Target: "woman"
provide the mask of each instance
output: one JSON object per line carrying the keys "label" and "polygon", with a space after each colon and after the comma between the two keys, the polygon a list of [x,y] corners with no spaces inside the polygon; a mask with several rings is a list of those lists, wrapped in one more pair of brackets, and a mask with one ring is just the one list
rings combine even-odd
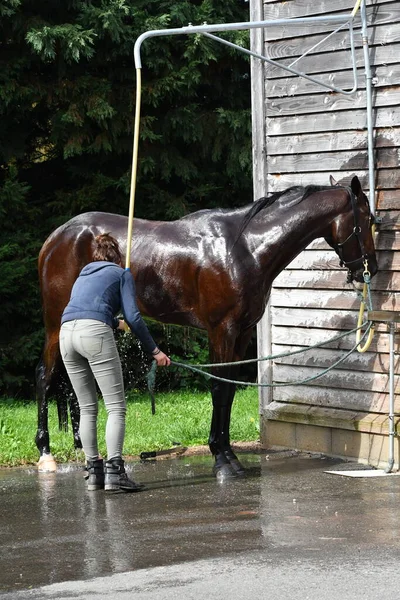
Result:
{"label": "woman", "polygon": [[[78,400],[80,411],[80,434],[87,464],[88,490],[97,490],[135,492],[143,488],[126,475],[122,453],[125,431],[126,405],[121,364],[115,341],[113,330],[126,328],[125,322],[139,339],[145,351],[154,357],[158,366],[170,366],[170,359],[156,345],[137,307],[134,279],[130,271],[122,269],[122,258],[117,240],[109,234],[100,234],[95,239],[96,247],[93,256],[93,262],[83,268],[72,289],[71,298],[62,315],[60,335],[60,346],[62,358]],[[97,428],[98,399],[96,389],[96,380],[102,394],[108,415],[106,429],[107,460],[104,467],[98,451]],[[122,310],[125,321],[117,319],[115,315]]]}

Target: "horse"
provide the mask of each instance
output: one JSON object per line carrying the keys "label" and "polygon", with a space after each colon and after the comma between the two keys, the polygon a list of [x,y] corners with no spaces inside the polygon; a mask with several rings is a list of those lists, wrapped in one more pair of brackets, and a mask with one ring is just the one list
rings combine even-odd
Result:
{"label": "horse", "polygon": [[[348,270],[348,281],[363,283],[363,274],[366,269],[372,276],[378,271],[372,229],[374,218],[358,178],[354,175],[349,186],[295,186],[236,209],[205,209],[194,212],[174,221],[156,221],[134,218],[130,265],[136,284],[139,308],[142,315],[164,323],[199,328],[208,332],[210,363],[234,363],[243,359],[254,328],[263,315],[274,279],[292,260],[316,238],[323,238],[338,254],[340,265]],[[95,235],[108,232],[117,237],[122,253],[126,253],[127,217],[103,212],[89,212],[74,217],[51,234],[41,248],[38,264],[45,330],[45,343],[36,374],[38,409],[38,426],[35,441],[40,454],[39,467],[53,464],[50,448],[47,414],[49,396],[55,388],[62,367],[59,348],[59,335],[61,315],[70,297],[71,289],[82,268],[92,261]],[[213,473],[221,478],[245,475],[245,471],[230,445],[230,420],[236,385],[232,382],[214,380],[211,384],[212,414],[208,444],[214,459]],[[225,379],[237,379],[237,365],[214,366],[212,373]],[[78,404],[72,404],[71,412],[75,446],[80,447]]]}

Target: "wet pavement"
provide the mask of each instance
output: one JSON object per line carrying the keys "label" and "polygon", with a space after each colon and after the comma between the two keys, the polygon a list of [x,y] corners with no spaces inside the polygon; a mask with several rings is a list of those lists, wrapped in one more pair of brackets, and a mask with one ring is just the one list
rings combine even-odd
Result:
{"label": "wet pavement", "polygon": [[330,474],[324,471],[355,467],[337,460],[309,455],[284,453],[241,454],[240,458],[247,470],[246,478],[218,483],[211,473],[211,456],[195,456],[128,464],[137,480],[146,484],[147,490],[138,494],[110,494],[86,491],[82,468],[75,465],[60,465],[57,474],[39,474],[35,468],[0,470],[0,597],[6,599],[38,598],[121,599],[205,599],[216,595],[222,600],[264,598],[292,600],[351,598],[394,598],[399,593],[400,577],[397,573],[400,555],[400,476],[353,478]]}

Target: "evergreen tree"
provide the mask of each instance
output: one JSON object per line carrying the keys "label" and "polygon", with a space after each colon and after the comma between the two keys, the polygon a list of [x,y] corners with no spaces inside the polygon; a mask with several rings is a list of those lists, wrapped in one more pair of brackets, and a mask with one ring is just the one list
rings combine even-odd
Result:
{"label": "evergreen tree", "polygon": [[[55,3],[48,0],[0,0],[0,212],[2,219],[0,238],[2,312],[0,318],[0,392],[32,394],[34,366],[39,356],[42,334],[36,265],[38,252],[47,235],[57,226],[72,216],[88,210],[128,213],[136,77],[133,56],[134,42],[143,31],[198,24],[248,20],[248,5],[241,0],[216,1],[70,0]],[[238,206],[251,200],[250,100],[249,65],[246,56],[199,35],[151,38],[142,44],[143,86],[138,173],[135,212],[138,217],[166,219],[175,218],[195,209],[217,206]],[[227,34],[229,39],[247,46],[248,31]]]}

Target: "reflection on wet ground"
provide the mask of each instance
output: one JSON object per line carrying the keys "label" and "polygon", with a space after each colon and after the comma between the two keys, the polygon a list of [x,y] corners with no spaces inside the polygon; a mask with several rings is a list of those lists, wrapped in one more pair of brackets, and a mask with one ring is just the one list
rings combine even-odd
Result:
{"label": "reflection on wet ground", "polygon": [[366,550],[390,548],[392,555],[399,550],[400,528],[398,514],[400,477],[356,479],[327,474],[340,460],[298,455],[271,454],[242,454],[240,458],[247,470],[246,478],[218,483],[211,473],[211,456],[197,456],[130,464],[136,479],[148,487],[143,493],[107,495],[103,491],[91,493],[86,491],[82,468],[75,465],[61,466],[56,474],[39,474],[35,468],[0,471],[1,516],[0,521],[1,548],[0,553],[1,591],[27,589],[61,581],[85,579],[150,567],[261,550],[265,556],[295,553],[323,556],[344,546]]}

